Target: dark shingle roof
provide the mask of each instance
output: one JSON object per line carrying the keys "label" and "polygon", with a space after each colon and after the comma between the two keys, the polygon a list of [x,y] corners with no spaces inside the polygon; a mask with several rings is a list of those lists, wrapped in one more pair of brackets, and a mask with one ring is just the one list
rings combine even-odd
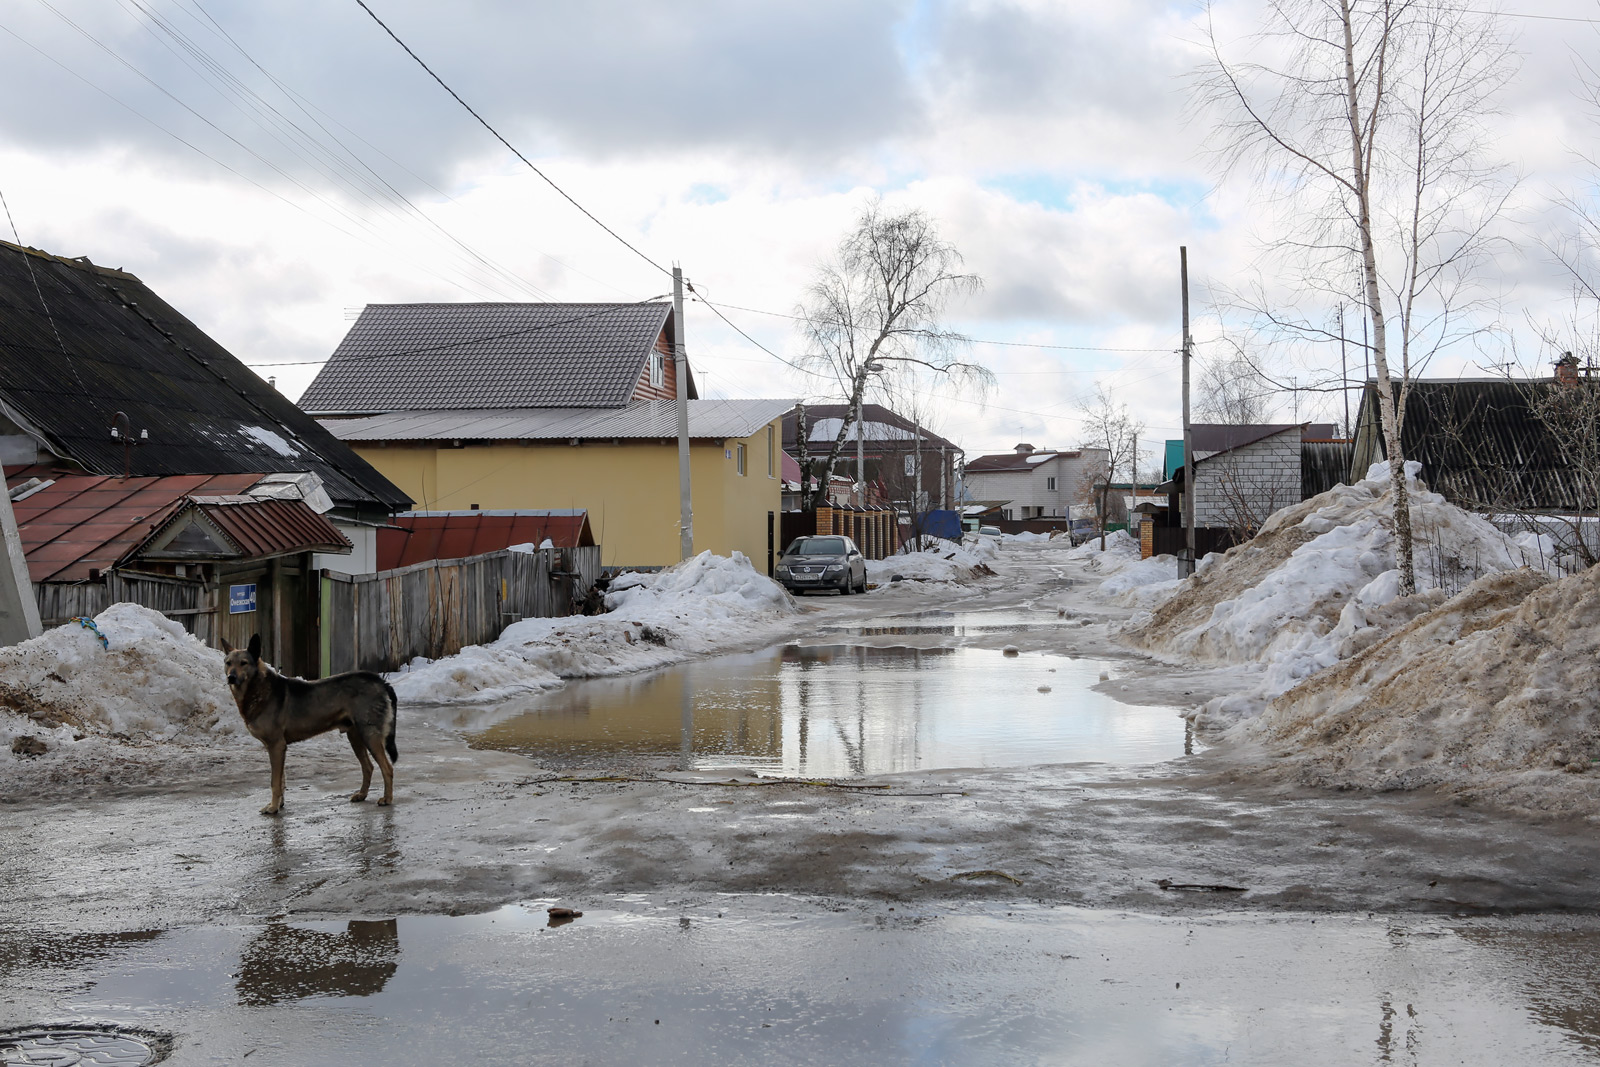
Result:
{"label": "dark shingle roof", "polygon": [[396,487],[131,274],[0,242],[0,413],[41,434],[54,452],[102,476],[124,473],[124,445],[110,434],[114,412],[124,411],[135,435],[149,433],[131,452],[131,472],[138,476],[312,471],[320,477],[330,497],[341,506],[387,512],[407,508],[411,502]]}
{"label": "dark shingle roof", "polygon": [[1011,472],[1030,473],[1038,468],[1045,462],[1058,457],[1075,458],[1082,454],[1081,450],[1070,450],[1039,449],[1025,454],[1016,452],[985,455],[970,460],[965,466],[965,472],[971,474]]}
{"label": "dark shingle roof", "polygon": [[299,401],[304,409],[316,415],[374,414],[402,410],[539,407],[618,407],[630,402],[650,352],[663,330],[672,332],[671,304],[439,303],[435,304],[369,304]]}

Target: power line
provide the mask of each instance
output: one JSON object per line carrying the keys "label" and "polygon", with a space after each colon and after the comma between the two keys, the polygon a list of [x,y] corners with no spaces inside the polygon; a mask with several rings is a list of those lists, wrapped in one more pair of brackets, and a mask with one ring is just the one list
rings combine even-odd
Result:
{"label": "power line", "polygon": [[[664,299],[671,294],[659,294],[635,302],[607,305],[593,312],[522,329],[507,331],[489,335],[459,339],[413,349],[345,356],[338,361],[341,366],[345,364],[447,351],[473,345],[525,336],[562,326],[585,321],[616,313],[624,309],[642,306]],[[253,367],[279,367],[326,364],[332,360],[331,356],[318,360],[251,362],[246,365]]]}
{"label": "power line", "polygon": [[546,175],[492,126],[419,57],[388,25],[381,20],[363,0],[356,0],[357,4],[420,66],[488,131],[530,169],[560,195],[603,230],[646,262],[664,274],[671,275],[671,271],[652,259],[605,224]]}
{"label": "power line", "polygon": [[[967,343],[1008,347],[1020,347],[1051,350],[1129,353],[1149,353],[1172,354],[1179,350],[1174,348],[1134,348],[1048,344],[968,338]],[[770,310],[754,308],[723,302],[721,306],[735,310],[787,319],[793,321],[805,321],[805,317]],[[716,309],[703,295],[697,294],[699,300]]]}

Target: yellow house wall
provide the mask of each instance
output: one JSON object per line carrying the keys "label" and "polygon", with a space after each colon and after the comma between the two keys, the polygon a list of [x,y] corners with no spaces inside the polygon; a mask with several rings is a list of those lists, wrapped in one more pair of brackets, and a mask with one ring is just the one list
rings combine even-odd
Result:
{"label": "yellow house wall", "polygon": [[[436,510],[560,508],[585,508],[606,566],[663,566],[678,562],[678,477],[676,442],[583,443],[579,445],[513,442],[444,449],[433,443],[395,443],[384,445],[351,442],[357,453],[415,501],[417,509]],[[781,468],[774,453],[769,477],[768,447],[779,439],[776,422],[749,438],[691,444],[691,484],[695,551],[743,552],[763,574],[767,558],[767,513],[772,512],[776,524],[781,502]],[[736,473],[737,445],[747,448],[747,475]]]}

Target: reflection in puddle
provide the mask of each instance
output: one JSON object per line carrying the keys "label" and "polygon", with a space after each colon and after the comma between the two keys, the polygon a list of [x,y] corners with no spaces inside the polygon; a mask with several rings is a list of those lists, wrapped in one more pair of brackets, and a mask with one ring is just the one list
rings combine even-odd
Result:
{"label": "reflection in puddle", "polygon": [[521,752],[558,766],[638,760],[687,769],[735,766],[788,775],[837,777],[950,767],[1000,767],[1069,762],[1149,763],[1185,755],[1185,723],[1172,707],[1128,705],[1092,688],[1113,664],[1044,656],[1008,657],[993,649],[832,646],[790,646],[758,654],[689,663],[648,675],[584,681],[499,708],[491,725],[478,718],[469,732],[473,745]]}
{"label": "reflection in puddle", "polygon": [[[410,916],[379,923],[176,928],[154,941],[138,934],[113,955],[79,954],[68,963],[24,962],[0,999],[0,1027],[24,1018],[92,1017],[173,1032],[197,1062],[239,1062],[257,1050],[266,1063],[644,1062],[1188,1063],[1592,1063],[1596,1044],[1595,921],[1579,918],[1457,921],[1289,914],[1156,916],[1008,903],[1003,911],[868,907],[866,915],[808,908],[786,898],[729,897],[694,904],[618,898],[587,907],[585,917],[552,929],[543,903],[460,917]],[[63,980],[96,990],[94,1000],[38,994]],[[240,960],[238,985],[215,979]]]}
{"label": "reflection in puddle", "polygon": [[399,945],[396,919],[376,921],[350,920],[342,930],[276,924],[265,927],[243,947],[236,985],[240,1004],[250,1005],[267,1004],[316,996],[368,996],[381,992],[398,967]]}

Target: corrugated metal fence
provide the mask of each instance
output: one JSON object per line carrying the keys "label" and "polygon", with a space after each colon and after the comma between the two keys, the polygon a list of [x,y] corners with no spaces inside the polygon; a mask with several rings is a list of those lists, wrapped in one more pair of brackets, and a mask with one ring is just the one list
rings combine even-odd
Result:
{"label": "corrugated metal fence", "polygon": [[463,647],[492,641],[512,622],[529,617],[558,617],[573,614],[601,573],[600,547],[543,549],[533,553],[502,551],[460,559],[432,561],[356,577],[324,569],[322,606],[323,674],[359,669],[383,672],[395,670],[419,655],[434,659],[458,653]]}

